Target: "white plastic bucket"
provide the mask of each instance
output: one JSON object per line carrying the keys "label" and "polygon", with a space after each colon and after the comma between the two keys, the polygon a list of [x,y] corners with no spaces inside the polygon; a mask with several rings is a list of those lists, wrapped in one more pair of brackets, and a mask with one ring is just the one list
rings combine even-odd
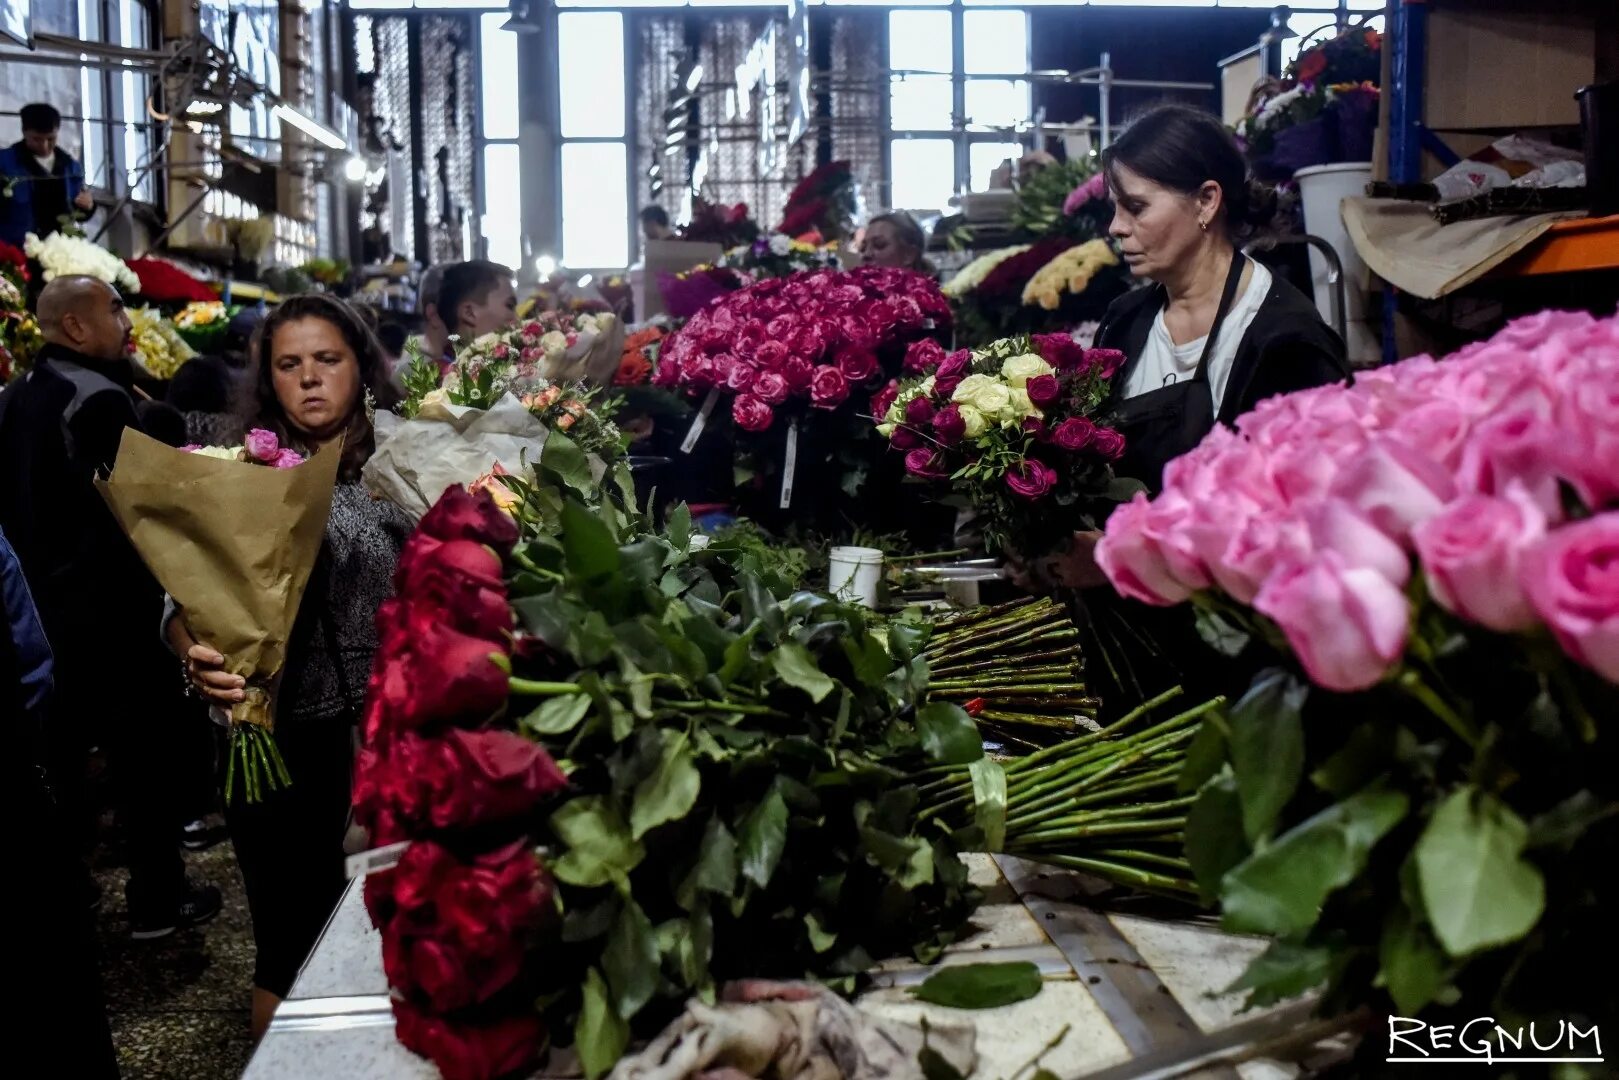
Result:
{"label": "white plastic bucket", "polygon": [[884,558],[883,552],[878,549],[850,546],[833,547],[830,554],[829,586],[834,595],[841,599],[874,609],[877,604],[878,589]]}
{"label": "white plastic bucket", "polygon": [[[1368,324],[1367,302],[1363,285],[1366,275],[1365,265],[1348,236],[1342,219],[1341,204],[1346,197],[1363,196],[1372,175],[1372,163],[1358,162],[1315,166],[1299,170],[1293,175],[1299,186],[1305,230],[1327,241],[1339,255],[1344,275],[1348,355],[1353,364],[1377,363],[1380,357],[1379,341]],[[1315,302],[1324,320],[1332,325],[1332,290],[1328,282],[1329,268],[1324,257],[1312,248],[1309,255]]]}

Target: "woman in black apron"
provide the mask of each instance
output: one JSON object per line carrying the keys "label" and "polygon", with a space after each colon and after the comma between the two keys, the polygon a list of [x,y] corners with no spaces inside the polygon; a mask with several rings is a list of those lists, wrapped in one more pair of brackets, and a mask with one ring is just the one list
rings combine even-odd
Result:
{"label": "woman in black apron", "polygon": [[[1343,344],[1301,292],[1241,254],[1237,246],[1274,216],[1274,194],[1249,182],[1241,150],[1215,117],[1185,106],[1164,106],[1140,116],[1102,156],[1116,211],[1110,230],[1133,274],[1150,282],[1112,304],[1097,335],[1096,346],[1121,350],[1127,359],[1114,381],[1110,405],[1127,447],[1116,471],[1141,481],[1156,495],[1167,463],[1196,446],[1217,423],[1230,424],[1264,398],[1349,377]],[[1224,674],[1207,669],[1212,653],[1196,639],[1188,608],[1158,609],[1117,597],[1095,566],[1094,546],[1101,533],[1078,533],[1070,550],[1042,562],[1036,571],[1047,584],[1079,589],[1090,628],[1088,674],[1113,712],[1126,710],[1156,688],[1182,680],[1200,689],[1227,689]]]}

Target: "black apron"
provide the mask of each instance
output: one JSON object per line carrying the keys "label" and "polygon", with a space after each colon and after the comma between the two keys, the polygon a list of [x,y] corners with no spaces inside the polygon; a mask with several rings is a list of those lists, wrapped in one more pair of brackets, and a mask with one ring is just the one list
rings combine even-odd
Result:
{"label": "black apron", "polygon": [[[1194,448],[1214,427],[1217,416],[1207,369],[1248,260],[1239,253],[1232,260],[1215,318],[1208,333],[1196,371],[1190,380],[1166,385],[1132,398],[1117,398],[1113,403],[1115,426],[1125,438],[1125,452],[1114,468],[1119,475],[1141,480],[1153,495],[1159,492],[1166,463]],[[1128,379],[1128,367],[1115,384],[1122,388]],[[1140,355],[1129,358],[1132,364],[1140,362]]]}

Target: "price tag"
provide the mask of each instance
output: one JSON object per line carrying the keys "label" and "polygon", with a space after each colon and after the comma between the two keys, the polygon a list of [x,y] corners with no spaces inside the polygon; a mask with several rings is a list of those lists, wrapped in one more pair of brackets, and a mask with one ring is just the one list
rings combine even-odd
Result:
{"label": "price tag", "polygon": [[347,879],[364,877],[372,873],[392,868],[398,864],[411,842],[406,840],[347,857],[345,865]]}
{"label": "price tag", "polygon": [[779,505],[782,510],[790,507],[796,470],[796,461],[798,453],[798,443],[799,429],[798,422],[795,418],[791,423],[787,435],[785,456]]}
{"label": "price tag", "polygon": [[697,415],[694,419],[680,447],[681,452],[687,454],[691,453],[701,435],[718,400],[719,392],[717,388],[710,390]]}

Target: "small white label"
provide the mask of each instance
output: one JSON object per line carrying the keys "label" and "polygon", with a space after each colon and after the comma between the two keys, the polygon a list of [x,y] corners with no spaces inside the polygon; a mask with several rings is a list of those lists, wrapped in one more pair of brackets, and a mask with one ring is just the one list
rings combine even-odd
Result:
{"label": "small white label", "polygon": [[932,318],[924,318],[922,325],[923,330],[928,331],[936,329],[936,321]]}
{"label": "small white label", "polygon": [[710,390],[692,423],[680,447],[681,452],[687,454],[691,453],[699,439],[718,400],[719,392],[716,388]]}
{"label": "small white label", "polygon": [[787,435],[779,507],[784,510],[790,507],[796,470],[796,461],[798,454],[798,443],[799,429],[798,422],[795,418],[790,424]]}
{"label": "small white label", "polygon": [[361,878],[372,873],[392,868],[400,862],[405,851],[412,841],[406,840],[349,856],[346,860],[346,875],[348,879]]}

